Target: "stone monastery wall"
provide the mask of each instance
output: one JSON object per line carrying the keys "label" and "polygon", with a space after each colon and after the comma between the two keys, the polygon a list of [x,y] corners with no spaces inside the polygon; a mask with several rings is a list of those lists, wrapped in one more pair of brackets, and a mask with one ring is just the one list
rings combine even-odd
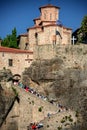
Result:
{"label": "stone monastery wall", "polygon": [[60,58],[63,62],[64,60],[64,66],[69,67],[67,68],[71,67],[83,69],[86,69],[87,67],[86,59],[87,57],[87,46],[85,45],[79,44],[81,45],[52,45],[48,44],[50,45],[40,45],[35,47],[34,50],[34,59],[39,59],[43,60],[41,59],[47,59],[45,60],[55,58]]}
{"label": "stone monastery wall", "polygon": [[[13,74],[21,74],[27,66],[28,68],[32,62],[33,58],[33,54],[28,52],[24,53],[18,53],[14,52],[16,53],[10,52],[4,52],[4,50],[2,51],[0,51],[0,69],[7,68],[5,69],[10,69],[11,70]],[[20,51],[19,49],[18,51]]]}

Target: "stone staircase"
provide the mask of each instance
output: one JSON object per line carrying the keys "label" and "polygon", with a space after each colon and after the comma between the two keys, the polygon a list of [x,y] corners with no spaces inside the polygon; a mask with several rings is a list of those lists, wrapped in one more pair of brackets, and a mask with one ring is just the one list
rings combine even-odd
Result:
{"label": "stone staircase", "polygon": [[[2,130],[9,130],[10,126],[12,130],[27,130],[27,125],[28,127],[31,122],[35,123],[33,122],[39,123],[39,122],[43,123],[43,128],[40,129],[43,130],[58,130],[59,127],[65,128],[66,127],[65,125],[67,125],[67,127],[69,127],[74,124],[77,120],[75,116],[75,112],[71,111],[72,110],[68,111],[65,111],[59,112],[59,108],[55,105],[54,105],[51,103],[40,98],[33,94],[29,92],[27,92],[22,88],[21,88],[18,86],[12,85],[18,94],[19,99],[20,99],[19,103],[17,102],[15,102],[13,107],[8,116],[6,119],[6,120],[1,129]],[[69,118],[70,114],[73,121],[71,122],[68,121],[68,119],[65,119],[65,122],[61,123],[61,120],[66,117]],[[46,115],[48,115],[49,112],[50,114],[50,118]],[[14,124],[16,125],[13,125]]]}
{"label": "stone staircase", "polygon": [[[20,102],[20,129],[18,130],[26,130],[26,126],[30,125],[29,124],[29,123],[34,122],[42,122],[44,125],[44,130],[56,130],[60,127],[64,128],[66,127],[70,127],[71,125],[75,125],[77,121],[77,118],[75,116],[75,112],[71,111],[71,110],[59,112],[60,107],[59,109],[56,105],[54,105],[47,101],[45,101],[33,94],[28,92],[25,92],[24,89],[20,88],[17,87],[17,90],[19,94]],[[48,117],[47,116],[48,113],[50,113],[50,118]],[[63,122],[62,124],[61,121],[63,120],[66,120],[64,121]],[[53,129],[53,125],[54,127],[56,129]]]}
{"label": "stone staircase", "polygon": [[61,130],[66,128],[69,129],[71,127],[76,125],[77,119],[75,116],[75,112],[71,111],[65,111],[67,112],[62,112],[51,115],[49,119],[48,117],[46,118],[42,121],[40,122],[43,123],[44,127],[40,129],[43,130]]}

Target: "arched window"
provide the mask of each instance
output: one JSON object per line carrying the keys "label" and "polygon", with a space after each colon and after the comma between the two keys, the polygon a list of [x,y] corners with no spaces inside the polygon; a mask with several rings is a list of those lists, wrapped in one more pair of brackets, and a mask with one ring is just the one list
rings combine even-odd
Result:
{"label": "arched window", "polygon": [[35,36],[36,40],[36,44],[38,44],[38,33],[36,31]]}
{"label": "arched window", "polygon": [[42,31],[44,31],[44,27],[42,25],[41,29],[42,27]]}
{"label": "arched window", "polygon": [[35,36],[36,39],[38,37],[38,33],[36,31]]}
{"label": "arched window", "polygon": [[25,50],[29,49],[28,48],[28,43],[25,43]]}

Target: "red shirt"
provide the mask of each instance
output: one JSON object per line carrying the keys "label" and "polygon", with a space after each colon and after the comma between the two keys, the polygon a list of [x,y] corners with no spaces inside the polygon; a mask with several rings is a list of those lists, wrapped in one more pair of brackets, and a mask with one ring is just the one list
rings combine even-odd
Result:
{"label": "red shirt", "polygon": [[36,129],[36,125],[32,125],[32,130],[35,130]]}

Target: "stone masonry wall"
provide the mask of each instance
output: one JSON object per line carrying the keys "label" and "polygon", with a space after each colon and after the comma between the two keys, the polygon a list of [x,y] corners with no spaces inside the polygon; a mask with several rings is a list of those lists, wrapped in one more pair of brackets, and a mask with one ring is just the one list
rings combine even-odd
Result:
{"label": "stone masonry wall", "polygon": [[28,40],[27,36],[21,36],[20,39],[19,48],[23,50],[25,49],[26,45],[26,44],[28,41]]}
{"label": "stone masonry wall", "polygon": [[[54,25],[55,26],[46,26],[42,28],[44,29],[39,28],[41,29],[36,28],[30,29],[28,34],[29,36],[29,49],[32,50],[33,50],[33,49],[35,45],[39,45],[54,44],[61,44],[59,45],[63,44],[61,45],[66,44],[71,44],[71,33],[72,31],[62,27]],[[60,34],[61,35],[57,34],[59,35],[56,35],[56,29]],[[36,39],[35,34],[37,31],[37,37]],[[55,36],[55,40],[54,42],[54,38]]]}
{"label": "stone masonry wall", "polygon": [[56,57],[63,59],[65,61],[64,64],[66,67],[66,68],[68,67],[72,67],[73,65],[73,68],[80,67],[82,69],[86,69],[87,65],[85,61],[85,60],[87,57],[87,46],[85,45],[52,45],[48,44],[50,45],[43,45],[45,46],[41,45],[37,46],[33,49],[35,49],[34,52],[34,59],[47,59],[58,58]]}
{"label": "stone masonry wall", "polygon": [[41,15],[41,20],[43,21],[47,20],[45,21],[57,21],[59,16],[59,14],[58,9],[54,8],[43,8],[41,9],[42,17]]}
{"label": "stone masonry wall", "polygon": [[[17,74],[15,73],[21,74],[24,70],[27,66],[28,68],[32,62],[33,56],[33,54],[27,53],[15,53],[17,54],[14,53],[0,52],[0,69],[7,68],[5,69],[10,69],[11,70],[13,74]],[[9,59],[12,59],[13,61],[13,65],[11,66],[9,66]]]}

